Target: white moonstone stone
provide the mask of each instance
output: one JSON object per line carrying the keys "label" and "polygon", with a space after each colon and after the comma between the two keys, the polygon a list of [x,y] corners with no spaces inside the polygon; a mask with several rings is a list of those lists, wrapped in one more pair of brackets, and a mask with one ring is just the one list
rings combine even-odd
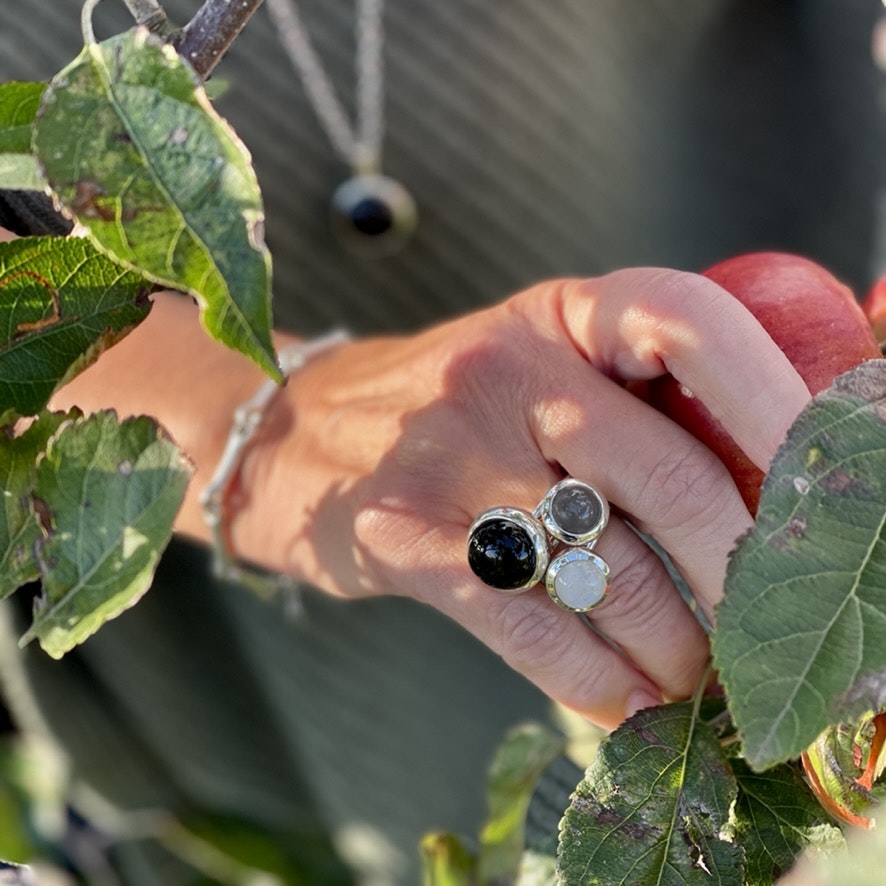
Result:
{"label": "white moonstone stone", "polygon": [[565,563],[559,570],[554,579],[554,589],[558,598],[569,608],[581,611],[589,608],[600,602],[605,595],[607,584],[606,576],[596,563],[590,560],[580,559]]}

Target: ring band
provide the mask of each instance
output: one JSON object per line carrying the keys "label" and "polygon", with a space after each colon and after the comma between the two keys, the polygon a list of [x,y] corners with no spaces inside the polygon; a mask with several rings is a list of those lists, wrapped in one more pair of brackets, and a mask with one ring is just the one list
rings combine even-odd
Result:
{"label": "ring band", "polygon": [[592,485],[567,477],[550,488],[532,514],[520,508],[502,507],[490,509],[479,515],[469,529],[467,549],[468,562],[474,574],[490,587],[508,593],[523,593],[543,580],[548,593],[556,604],[571,611],[586,612],[600,604],[609,592],[611,572],[606,561],[591,550],[608,524],[609,504]]}

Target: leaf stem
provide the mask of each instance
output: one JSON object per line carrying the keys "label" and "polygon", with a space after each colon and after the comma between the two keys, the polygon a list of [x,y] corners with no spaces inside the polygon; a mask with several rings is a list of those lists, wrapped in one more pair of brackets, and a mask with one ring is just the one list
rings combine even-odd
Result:
{"label": "leaf stem", "polygon": [[81,11],[81,28],[84,44],[90,46],[96,43],[95,35],[92,23],[92,17],[95,9],[101,0],[86,0]]}
{"label": "leaf stem", "polygon": [[202,6],[172,43],[178,51],[205,80],[234,41],[244,26],[261,5],[263,0],[214,0],[205,0]]}

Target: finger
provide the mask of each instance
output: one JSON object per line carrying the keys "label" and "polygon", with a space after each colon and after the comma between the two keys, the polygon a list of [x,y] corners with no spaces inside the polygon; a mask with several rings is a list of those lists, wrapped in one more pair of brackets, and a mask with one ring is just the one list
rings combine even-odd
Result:
{"label": "finger", "polygon": [[[465,561],[465,527],[452,525],[447,531],[451,565],[448,569],[410,570],[410,580],[423,576],[415,585],[413,596],[430,604],[459,623],[550,697],[582,714],[601,726],[612,728],[639,709],[661,703],[662,693],[654,681],[574,614],[556,605],[540,587],[521,594],[505,594],[485,586],[467,567]],[[443,548],[438,526],[437,549]],[[402,563],[397,563],[395,569],[402,569]]]}
{"label": "finger", "polygon": [[587,614],[595,627],[614,642],[641,671],[653,679],[666,698],[685,698],[692,693],[706,665],[710,653],[708,639],[699,622],[677,590],[660,557],[620,519],[614,517],[593,550],[607,561],[612,571],[610,592],[602,603]]}
{"label": "finger", "polygon": [[[653,680],[667,697],[684,697],[692,691],[708,657],[709,652],[707,638],[697,619],[676,588],[661,559],[643,540],[618,517],[613,517],[595,547],[595,552],[606,560],[612,572],[610,593],[602,604],[591,612],[590,617],[600,630],[619,647],[638,668]],[[490,465],[482,472],[487,479],[477,513],[496,507],[516,506],[531,513],[542,496],[534,495],[511,497],[497,492],[490,495],[489,488],[502,489],[510,486],[506,479],[498,480],[494,466]],[[551,471],[536,470],[537,476],[549,473],[548,487],[562,478]],[[715,565],[717,581],[721,574],[719,564]]]}
{"label": "finger", "polygon": [[765,470],[792,421],[811,398],[808,389],[790,362],[751,313],[740,302],[715,283],[699,275],[660,269],[625,269],[595,279],[565,281],[545,308],[545,299],[531,296],[523,301],[535,310],[555,310],[578,351],[602,372],[622,380],[645,380],[669,372],[700,399],[753,461]]}
{"label": "finger", "polygon": [[[408,513],[389,500],[379,501],[374,512],[364,511],[359,522],[360,558],[373,561],[372,570],[384,576],[383,583],[430,604],[456,620],[549,695],[609,727],[642,706],[658,703],[662,697],[683,698],[692,692],[709,654],[706,637],[676,590],[657,556],[622,522],[614,519],[597,548],[608,560],[613,573],[611,594],[593,615],[600,629],[618,645],[620,652],[590,630],[574,614],[557,606],[540,586],[515,596],[486,587],[466,566],[467,527],[463,524],[438,524],[435,509]],[[521,501],[514,503],[531,508],[533,503]],[[396,547],[390,543],[393,536],[399,538]]]}
{"label": "finger", "polygon": [[600,374],[575,353],[571,362],[562,364],[556,378],[536,379],[536,401],[530,412],[537,444],[546,460],[560,465],[567,474],[592,484],[639,529],[652,535],[679,567],[709,618],[722,593],[727,557],[737,537],[751,525],[751,518],[728,471],[713,453],[677,425]]}

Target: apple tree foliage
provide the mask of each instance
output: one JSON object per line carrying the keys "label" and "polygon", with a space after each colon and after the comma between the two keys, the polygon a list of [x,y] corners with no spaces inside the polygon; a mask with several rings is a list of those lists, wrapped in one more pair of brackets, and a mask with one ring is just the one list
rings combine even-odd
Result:
{"label": "apple tree foliage", "polygon": [[[873,360],[841,377],[810,404],[791,429],[766,478],[756,525],[734,550],[713,636],[713,664],[723,691],[699,690],[692,700],[641,711],[604,739],[592,764],[550,791],[550,773],[563,759],[561,741],[537,726],[519,730],[505,741],[490,773],[490,818],[477,840],[432,833],[421,845],[427,884],[774,883],[803,853],[828,853],[844,843],[842,828],[870,829],[881,793],[886,699],[886,360]],[[37,639],[50,656],[60,657],[147,592],[191,473],[187,458],[152,419],[51,412],[51,395],[147,317],[154,287],[174,288],[196,299],[206,333],[280,378],[271,340],[270,257],[263,241],[261,196],[248,151],[208,100],[200,77],[170,45],[141,26],[99,42],[89,24],[90,0],[84,14],[84,49],[49,83],[0,84],[0,188],[48,193],[75,224],[74,237],[27,237],[0,246],[0,470],[4,475],[4,507],[0,513],[0,598],[38,582],[33,621],[21,642]],[[533,830],[526,822],[544,792],[548,792],[548,824]],[[827,863],[840,871],[840,851]]]}

